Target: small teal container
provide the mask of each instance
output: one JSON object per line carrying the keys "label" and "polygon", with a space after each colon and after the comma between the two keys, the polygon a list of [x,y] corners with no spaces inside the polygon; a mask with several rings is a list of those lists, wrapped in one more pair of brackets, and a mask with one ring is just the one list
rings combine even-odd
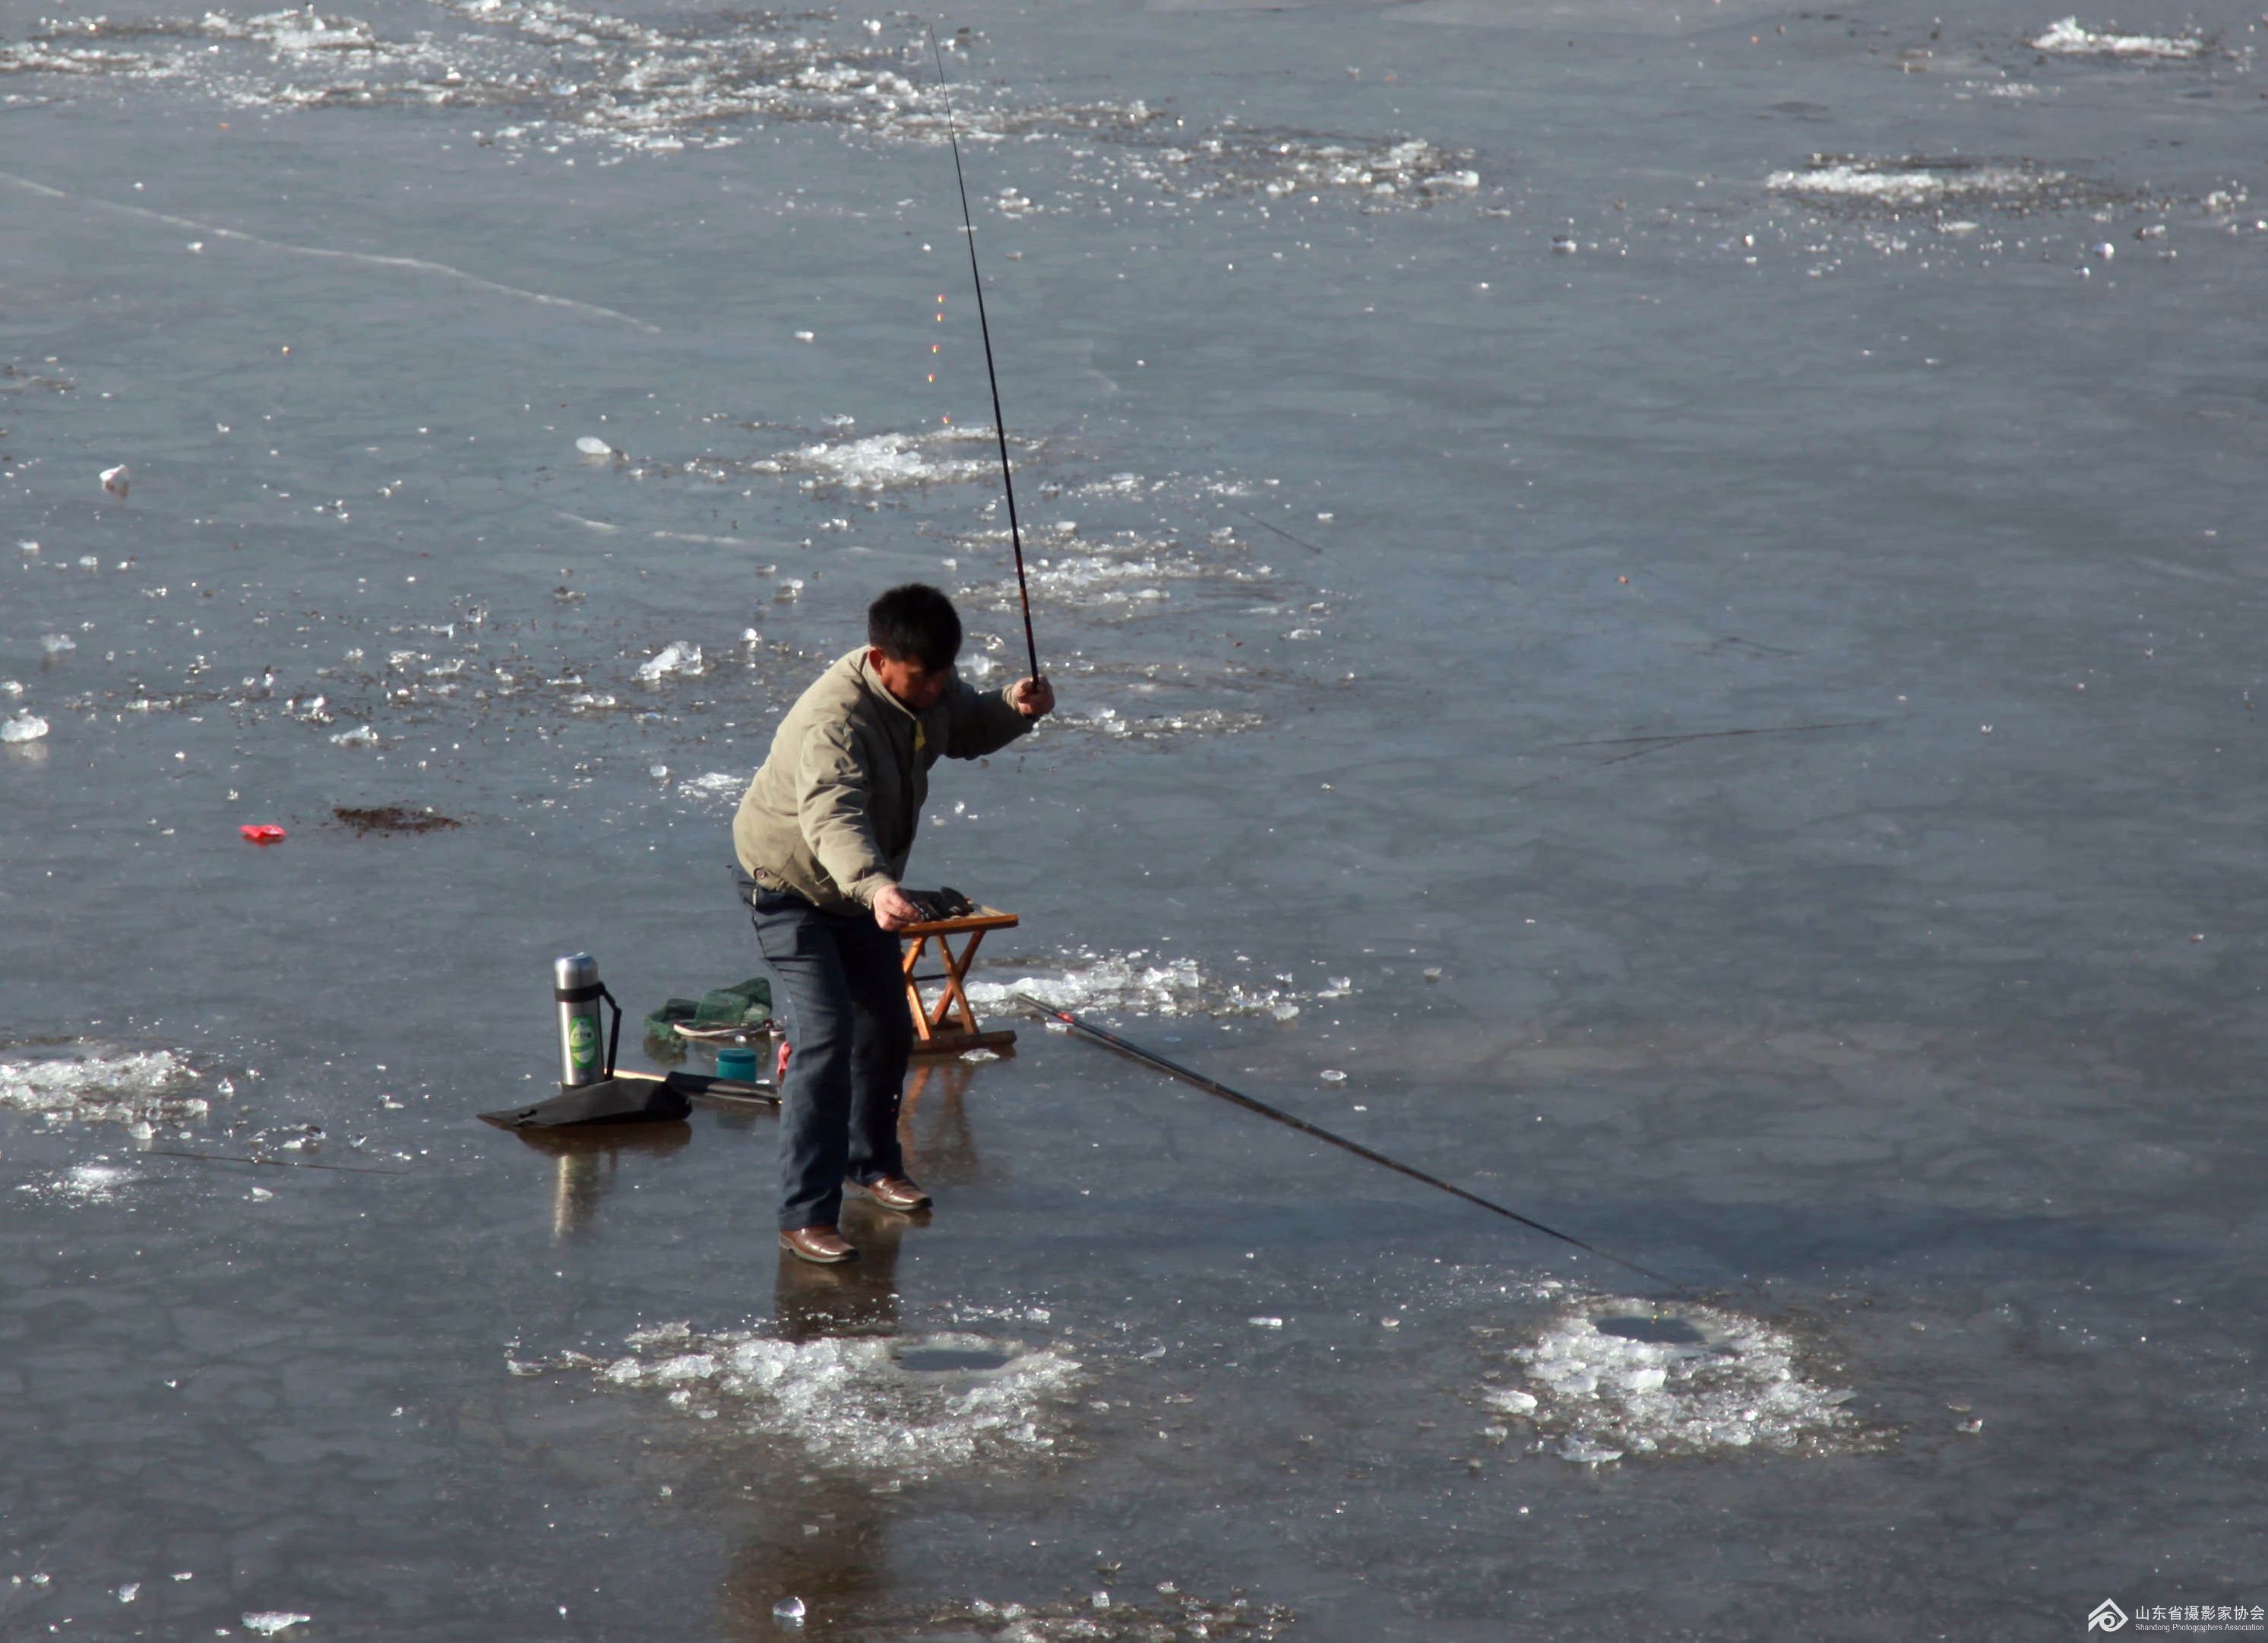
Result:
{"label": "small teal container", "polygon": [[718,1051],[717,1060],[717,1076],[721,1079],[750,1083],[755,1082],[758,1062],[757,1052],[752,1048],[725,1048]]}

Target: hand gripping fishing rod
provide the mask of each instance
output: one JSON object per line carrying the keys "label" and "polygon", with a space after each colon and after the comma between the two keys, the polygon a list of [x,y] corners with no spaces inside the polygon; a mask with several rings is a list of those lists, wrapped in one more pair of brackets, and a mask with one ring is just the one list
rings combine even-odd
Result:
{"label": "hand gripping fishing rod", "polygon": [[1128,1057],[1180,1079],[1236,1105],[1521,1224],[1550,1237],[1675,1289],[1685,1287],[1665,1275],[1605,1250],[1242,1094],[1211,1078],[1027,995],[1018,994],[1018,1000],[1035,1012]]}
{"label": "hand gripping fishing rod", "polygon": [[1011,533],[1032,678],[1040,678],[1012,483],[1010,461],[976,253],[954,118],[937,38],[932,26],[928,33],[946,116],[974,286],[993,408]]}

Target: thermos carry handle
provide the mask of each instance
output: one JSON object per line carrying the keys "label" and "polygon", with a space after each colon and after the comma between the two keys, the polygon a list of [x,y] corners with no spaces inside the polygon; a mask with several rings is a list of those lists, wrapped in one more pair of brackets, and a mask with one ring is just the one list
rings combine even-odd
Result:
{"label": "thermos carry handle", "polygon": [[614,1013],[608,1036],[604,1076],[610,1079],[614,1077],[623,1012],[602,981],[572,988],[555,988],[555,999],[561,1004],[584,1003],[595,999],[602,1000]]}

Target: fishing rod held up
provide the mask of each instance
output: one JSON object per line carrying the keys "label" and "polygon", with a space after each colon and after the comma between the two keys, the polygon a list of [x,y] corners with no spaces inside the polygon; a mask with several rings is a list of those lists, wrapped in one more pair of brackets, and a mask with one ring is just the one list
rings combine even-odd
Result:
{"label": "fishing rod held up", "polygon": [[938,41],[933,27],[927,29],[947,121],[948,136],[954,159],[991,398],[1018,581],[1032,678],[1041,677],[1036,652],[1005,426],[976,252],[954,117]]}
{"label": "fishing rod held up", "polygon": [[1556,1240],[1673,1288],[1683,1288],[1675,1279],[1603,1249],[1255,1099],[1110,1032],[1027,995],[1019,994],[1017,1000],[1035,1012],[1128,1057],[1180,1079],[1236,1105],[1521,1224]]}

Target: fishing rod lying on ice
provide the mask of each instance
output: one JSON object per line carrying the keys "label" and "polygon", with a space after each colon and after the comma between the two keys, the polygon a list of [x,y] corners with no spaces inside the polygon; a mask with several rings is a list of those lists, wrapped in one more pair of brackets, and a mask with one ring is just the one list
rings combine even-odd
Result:
{"label": "fishing rod lying on ice", "polygon": [[1247,1095],[1176,1062],[1028,995],[1017,994],[1017,1000],[1038,1013],[1120,1053],[1182,1079],[1238,1106],[1522,1225],[1566,1244],[1674,1288],[1684,1288],[1676,1280],[1564,1233],[1525,1215]]}

